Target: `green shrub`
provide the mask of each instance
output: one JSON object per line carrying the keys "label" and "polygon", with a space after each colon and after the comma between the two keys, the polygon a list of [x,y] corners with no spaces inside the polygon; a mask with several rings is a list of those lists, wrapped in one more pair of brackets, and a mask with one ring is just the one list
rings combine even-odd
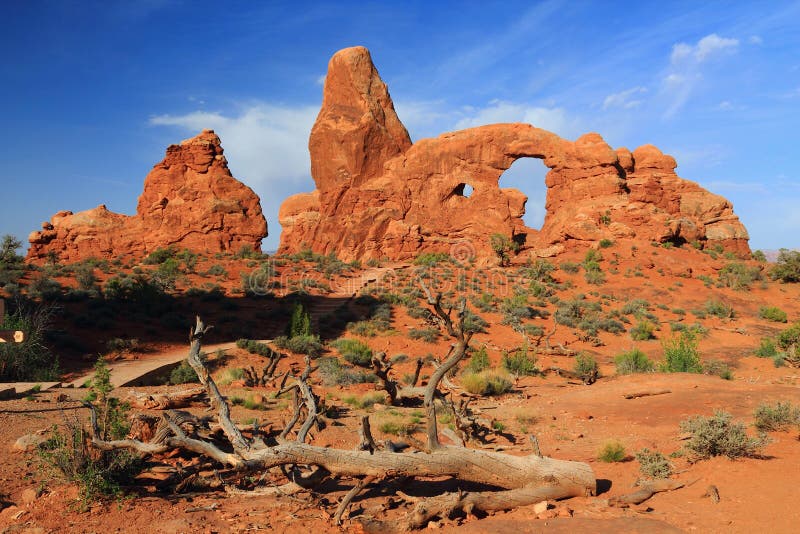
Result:
{"label": "green shrub", "polygon": [[584,275],[584,277],[587,283],[595,285],[603,285],[606,281],[605,275],[602,271],[598,269],[599,270],[587,270]]}
{"label": "green shrub", "polygon": [[620,311],[624,315],[633,315],[638,318],[646,316],[647,312],[651,309],[650,303],[646,300],[642,299],[633,299],[624,304]]}
{"label": "green shrub", "polygon": [[661,367],[663,372],[678,372],[701,373],[703,369],[701,364],[696,336],[691,331],[684,331],[678,336],[663,341],[662,345],[664,350],[664,355],[665,359]]}
{"label": "green shrub", "polygon": [[789,402],[778,402],[773,405],[766,403],[760,404],[754,411],[755,426],[758,430],[763,432],[774,431],[787,431],[790,427],[800,424],[800,407],[795,406]]}
{"label": "green shrub", "polygon": [[318,336],[312,335],[307,335],[303,336],[293,336],[295,337],[279,336],[272,341],[277,347],[300,354],[306,354],[312,357],[317,357],[323,351],[323,346]]}
{"label": "green shrub", "polygon": [[[58,471],[68,480],[78,484],[82,508],[87,509],[91,502],[110,496],[122,496],[122,484],[128,483],[141,469],[144,464],[137,455],[125,450],[102,451],[91,446],[90,432],[83,428],[76,418],[66,420],[64,432],[54,425],[50,438],[40,446],[39,454],[45,463]],[[95,375],[90,384],[91,390],[87,398],[97,413],[99,439],[112,440],[123,439],[130,429],[126,416],[129,409],[128,405],[109,395],[113,388],[110,382],[110,372],[101,358],[95,365]]]}
{"label": "green shrub", "polygon": [[763,338],[761,341],[760,346],[756,349],[755,354],[757,357],[764,358],[771,358],[775,357],[778,353],[777,348],[775,342],[772,338]]}
{"label": "green shrub", "polygon": [[718,376],[723,379],[728,380],[733,380],[733,371],[727,363],[719,360],[711,360],[703,364],[703,374]]}
{"label": "green shrub", "polygon": [[26,336],[22,343],[0,343],[0,381],[45,381],[56,379],[58,375],[58,358],[50,350],[45,343],[45,335],[50,326],[54,309],[49,305],[41,305],[35,308],[30,308],[17,301],[15,312],[0,318],[0,329],[15,330],[22,330]]}
{"label": "green shrub", "polygon": [[440,335],[439,330],[435,328],[426,328],[424,329],[410,329],[408,334],[409,338],[417,340],[421,340],[427,343],[436,343]]}
{"label": "green shrub", "polygon": [[609,247],[613,246],[614,242],[610,239],[601,239],[598,244],[600,248],[609,248]]}
{"label": "green shrub", "polygon": [[379,403],[383,404],[387,400],[384,392],[371,392],[373,393],[368,393],[360,397],[352,396],[346,396],[341,399],[344,403],[354,407],[362,409],[371,408],[374,404]]}
{"label": "green shrub", "polygon": [[345,386],[355,384],[376,382],[377,378],[374,374],[356,370],[351,367],[343,365],[339,359],[335,357],[325,357],[319,359],[317,363],[319,370],[319,375],[322,379],[325,386],[335,386],[333,385]]}
{"label": "green shrub", "polygon": [[733,262],[728,264],[719,271],[719,282],[721,286],[728,287],[737,290],[744,290],[749,288],[753,282],[761,279],[761,270],[757,267],[750,267],[740,262]]}
{"label": "green shrub", "polygon": [[524,274],[533,281],[548,283],[553,281],[551,273],[557,268],[547,260],[539,258],[535,260],[532,264],[525,269]]}
{"label": "green shrub", "polygon": [[341,355],[344,359],[351,363],[364,367],[370,367],[373,356],[373,351],[369,346],[357,339],[345,338],[340,338],[330,343]]}
{"label": "green shrub", "polygon": [[571,262],[562,262],[559,266],[560,269],[565,272],[571,274],[577,273],[579,270],[579,265],[575,263]]}
{"label": "green shrub", "polygon": [[712,417],[695,416],[681,422],[680,427],[683,432],[689,433],[690,437],[683,448],[689,453],[691,461],[718,456],[725,456],[732,459],[743,457],[756,457],[759,449],[767,443],[767,439],[764,435],[754,438],[747,436],[744,424],[733,421],[732,415],[723,411],[716,411]]}
{"label": "green shrub", "polygon": [[514,241],[506,235],[498,233],[490,235],[490,246],[500,260],[500,265],[508,265],[511,253],[516,253],[519,249],[519,244]]}
{"label": "green shrub", "polygon": [[618,440],[609,440],[604,443],[598,454],[598,460],[607,463],[623,462],[627,457],[624,445]]}
{"label": "green shrub", "polygon": [[779,280],[785,283],[795,283],[800,282],[800,252],[785,249],[781,249],[775,265],[771,270],[769,274],[770,278],[774,280]]}
{"label": "green shrub", "polygon": [[464,321],[464,332],[481,333],[487,333],[488,322],[478,315],[473,313],[469,310],[465,310]]}
{"label": "green shrub", "polygon": [[298,302],[294,304],[292,313],[287,328],[287,336],[291,338],[299,336],[311,336],[311,321],[309,313],[305,309],[302,303]]}
{"label": "green shrub", "polygon": [[16,252],[23,244],[13,236],[8,234],[3,236],[2,241],[0,241],[0,287],[16,284],[23,275],[26,269],[24,257],[18,255]]}
{"label": "green shrub", "polygon": [[461,384],[469,393],[486,396],[494,396],[501,395],[511,390],[513,385],[507,376],[492,370],[486,370],[479,373],[468,372],[461,374]]}
{"label": "green shrub", "polygon": [[142,263],[152,265],[162,264],[168,260],[174,258],[177,253],[177,249],[173,246],[163,248],[158,248],[152,252],[144,259]]}
{"label": "green shrub", "polygon": [[734,309],[728,304],[721,301],[713,300],[708,300],[705,305],[705,312],[709,315],[715,316],[720,318],[729,319],[733,318],[735,315]]}
{"label": "green shrub", "polygon": [[209,267],[205,274],[209,276],[225,276],[228,274],[226,270],[222,265],[218,264],[214,264]]}
{"label": "green shrub", "polygon": [[430,267],[436,266],[437,264],[450,261],[450,256],[445,253],[423,253],[418,255],[414,262],[415,265]]}
{"label": "green shrub", "polygon": [[574,372],[584,380],[595,379],[599,376],[599,370],[597,362],[593,356],[583,353],[579,353],[575,359]]}
{"label": "green shrub", "polygon": [[535,354],[530,354],[527,347],[522,347],[509,352],[504,353],[501,360],[501,366],[507,371],[517,376],[521,376],[534,375],[539,373],[539,369],[537,365],[537,358]]}
{"label": "green shrub", "polygon": [[652,479],[663,479],[668,478],[672,473],[672,465],[663,454],[657,451],[650,451],[647,447],[635,453],[635,457],[640,465],[640,472],[644,477]]}
{"label": "green shrub", "polygon": [[189,383],[195,383],[199,382],[199,378],[193,368],[189,364],[187,360],[183,360],[180,365],[171,371],[169,382],[174,385]]}
{"label": "green shrub", "polygon": [[655,325],[651,321],[644,319],[646,320],[639,321],[629,332],[632,339],[636,341],[644,341],[656,338],[654,337]]}
{"label": "green shrub", "polygon": [[474,373],[479,373],[489,368],[490,367],[490,363],[487,351],[485,346],[483,346],[479,349],[473,350],[466,367],[466,371]]}
{"label": "green shrub", "polygon": [[759,317],[774,322],[785,323],[789,320],[786,312],[777,307],[770,306],[768,307],[761,307],[759,311]]}
{"label": "green shrub", "polygon": [[645,373],[654,371],[656,365],[639,349],[635,348],[631,350],[620,354],[615,357],[616,373],[621,375],[639,373]]}

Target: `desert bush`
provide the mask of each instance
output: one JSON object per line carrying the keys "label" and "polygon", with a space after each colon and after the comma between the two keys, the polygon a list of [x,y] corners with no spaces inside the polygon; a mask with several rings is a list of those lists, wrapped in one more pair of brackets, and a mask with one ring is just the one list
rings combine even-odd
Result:
{"label": "desert bush", "polygon": [[469,393],[486,396],[492,396],[501,395],[511,390],[513,385],[508,376],[493,370],[485,370],[478,373],[468,372],[461,374],[461,384]]}
{"label": "desert bush", "polygon": [[507,371],[517,376],[525,376],[538,374],[539,370],[535,353],[531,354],[527,346],[524,346],[503,354],[501,361],[501,366]]}
{"label": "desert bush", "polygon": [[386,402],[386,396],[384,392],[371,392],[373,393],[368,393],[360,397],[352,396],[346,396],[341,399],[344,403],[357,408],[363,409],[370,408],[378,403],[382,404]]}
{"label": "desert bush", "polygon": [[584,275],[584,277],[587,283],[595,285],[600,285],[604,284],[606,280],[605,275],[601,270],[597,269],[598,270],[587,270]]}
{"label": "desert bush", "polygon": [[800,321],[777,335],[777,345],[781,350],[780,356],[782,357],[782,361],[794,367],[800,366]]}
{"label": "desert bush", "polygon": [[276,337],[273,342],[277,347],[300,354],[306,354],[312,357],[317,357],[323,351],[323,346],[318,336],[314,335],[302,335],[293,337],[281,336]]}
{"label": "desert bush", "polygon": [[319,375],[322,379],[325,386],[335,386],[333,385],[345,386],[355,384],[376,382],[377,378],[374,374],[356,370],[349,366],[343,365],[341,361],[335,357],[325,357],[319,359],[317,363],[319,368]]}
{"label": "desert bush", "polygon": [[481,333],[486,333],[489,323],[480,316],[468,310],[465,310],[464,321],[464,332]]}
{"label": "desert bush", "polygon": [[538,258],[529,266],[524,270],[524,274],[533,281],[548,283],[553,281],[551,273],[557,268],[546,259]]}
{"label": "desert bush", "polygon": [[162,264],[170,259],[174,259],[178,251],[174,246],[163,248],[158,248],[149,254],[142,262],[143,264],[154,265]]}
{"label": "desert bush", "polygon": [[562,262],[559,266],[560,269],[565,272],[570,274],[574,274],[578,272],[580,267],[578,264],[571,262]]}
{"label": "desert bush", "polygon": [[252,354],[256,354],[268,358],[273,356],[275,352],[270,346],[264,343],[249,339],[242,339],[244,338],[236,340],[236,346],[241,349],[246,350]]}
{"label": "desert bush", "polygon": [[24,258],[15,252],[22,246],[21,242],[13,236],[8,234],[3,236],[0,242],[0,287],[16,284],[23,275],[26,269]]}
{"label": "desert bush", "polygon": [[465,369],[467,372],[478,373],[487,369],[490,367],[490,363],[487,351],[484,345],[480,349],[472,350],[470,357]]}
{"label": "desert bush", "polygon": [[302,304],[298,302],[293,305],[292,313],[290,320],[287,326],[287,336],[291,338],[299,336],[307,336],[311,335],[311,320],[308,312]]}
{"label": "desert bush", "polygon": [[85,291],[93,291],[97,289],[97,278],[94,273],[94,268],[89,264],[83,263],[85,264],[76,265],[74,270],[75,278],[78,284],[78,289]]}
{"label": "desert bush", "polygon": [[591,377],[597,377],[599,374],[599,370],[597,362],[593,356],[583,353],[579,353],[576,358],[573,371],[584,380],[585,380]]}
{"label": "desert bush", "polygon": [[701,364],[696,336],[691,331],[684,331],[679,335],[663,341],[662,345],[664,350],[664,361],[661,366],[662,371],[667,372],[678,372],[701,373],[703,369]]}
{"label": "desert bush", "polygon": [[508,265],[512,253],[516,253],[519,249],[519,244],[514,241],[509,237],[503,234],[496,233],[490,236],[490,245],[492,249],[498,257],[501,265]]}
{"label": "desert bush", "polygon": [[607,440],[598,452],[598,460],[607,463],[621,462],[625,460],[627,456],[624,446],[619,440]]}
{"label": "desert bush", "polygon": [[708,300],[705,304],[704,311],[709,315],[725,319],[730,319],[735,316],[735,312],[731,305],[721,301],[715,300]]}
{"label": "desert bush", "polygon": [[716,456],[725,456],[732,459],[743,457],[756,457],[759,449],[767,443],[767,439],[763,434],[755,438],[747,436],[744,424],[733,421],[733,415],[723,411],[716,411],[712,417],[695,416],[681,422],[680,429],[691,436],[684,446],[690,457],[690,461],[705,459]]}
{"label": "desert bush", "polygon": [[638,318],[644,317],[651,308],[650,304],[647,300],[641,299],[632,299],[624,304],[620,311],[624,315],[632,315]]}
{"label": "desert bush", "polygon": [[629,332],[632,339],[636,341],[644,341],[656,338],[655,337],[655,325],[649,320],[645,319],[638,322]]}
{"label": "desert bush", "polygon": [[744,290],[749,288],[753,282],[761,279],[761,270],[757,267],[749,267],[743,263],[739,262],[730,262],[719,271],[719,285],[737,290]]}
{"label": "desert bush", "polygon": [[762,403],[754,410],[754,425],[758,430],[763,432],[772,431],[787,431],[790,427],[800,424],[800,407],[795,406],[789,402],[778,402],[773,405],[766,403]]}
{"label": "desert bush", "polygon": [[230,401],[233,405],[240,406],[246,409],[251,410],[259,410],[263,411],[268,409],[267,405],[261,400],[257,399],[252,395],[248,395],[244,397],[234,396],[230,397]]}
{"label": "desert bush", "polygon": [[625,374],[643,373],[655,371],[655,364],[639,349],[635,348],[631,350],[620,354],[615,357],[616,373],[624,375]]}
{"label": "desert bush", "polygon": [[650,451],[647,447],[635,453],[635,457],[640,465],[640,472],[644,477],[654,479],[661,479],[668,478],[672,473],[672,465],[663,454],[657,451]]}
{"label": "desert bush", "polygon": [[224,276],[228,274],[226,270],[222,265],[218,264],[214,264],[209,267],[205,274],[209,276]]}
{"label": "desert bush", "polygon": [[50,305],[43,304],[33,308],[17,300],[15,304],[16,311],[1,318],[0,328],[11,330],[22,330],[25,334],[25,340],[21,343],[0,343],[0,381],[43,381],[55,379],[58,375],[58,358],[50,350],[45,343],[45,336],[51,324],[54,308]]}
{"label": "desert bush", "polygon": [[785,323],[789,320],[786,312],[777,307],[770,306],[768,307],[761,307],[759,311],[759,317],[774,322]]}
{"label": "desert bush", "polygon": [[776,263],[769,273],[770,278],[774,280],[779,280],[786,283],[795,283],[800,282],[800,252],[786,249],[781,249],[777,258]]}
{"label": "desert bush", "polygon": [[427,343],[436,343],[440,335],[439,330],[434,328],[415,329],[413,328],[409,330],[408,337],[417,340],[421,340]]}
{"label": "desert bush", "polygon": [[335,348],[341,355],[346,360],[351,363],[364,367],[370,367],[373,355],[373,351],[369,346],[357,339],[345,338],[341,338],[331,342],[331,346]]}
{"label": "desert bush", "polygon": [[169,379],[170,384],[175,385],[189,383],[196,383],[200,381],[195,371],[187,361],[183,360],[180,365],[171,371]]}
{"label": "desert bush", "polygon": [[612,246],[613,246],[614,242],[610,239],[605,238],[600,240],[598,244],[600,248],[608,248]]}
{"label": "desert bush", "polygon": [[413,264],[420,266],[431,267],[435,266],[440,263],[449,262],[451,257],[445,253],[422,253],[416,257]]}
{"label": "desert bush", "polygon": [[[75,419],[67,419],[64,431],[55,426],[52,430],[51,437],[40,446],[39,454],[44,462],[59,472],[68,480],[78,484],[81,504],[84,510],[93,502],[110,496],[122,496],[122,484],[127,482],[141,470],[143,463],[137,455],[125,450],[100,451],[92,447],[89,432]],[[95,375],[90,384],[91,389],[87,399],[93,406],[97,413],[99,438],[105,440],[124,439],[130,428],[127,419],[128,405],[109,395],[113,388],[110,382],[110,372],[101,358],[95,365]]]}
{"label": "desert bush", "polygon": [[245,371],[241,368],[226,368],[217,382],[221,385],[228,385],[235,381],[243,380],[245,376]]}
{"label": "desert bush", "polygon": [[725,362],[718,360],[711,360],[703,363],[703,374],[718,376],[723,379],[728,380],[733,380],[733,372],[730,366]]}
{"label": "desert bush", "polygon": [[57,281],[51,278],[44,271],[31,281],[27,287],[27,291],[30,296],[34,298],[39,298],[50,301],[57,300],[62,294],[62,285]]}
{"label": "desert bush", "polygon": [[755,356],[762,358],[772,358],[776,356],[778,352],[775,342],[772,338],[763,338],[759,346],[755,351]]}

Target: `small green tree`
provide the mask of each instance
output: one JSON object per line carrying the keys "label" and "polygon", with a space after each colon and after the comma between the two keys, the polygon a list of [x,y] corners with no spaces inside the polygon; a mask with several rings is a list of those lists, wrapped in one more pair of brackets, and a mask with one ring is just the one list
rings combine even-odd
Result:
{"label": "small green tree", "polygon": [[668,339],[663,342],[664,354],[665,359],[661,367],[663,372],[677,372],[702,373],[703,369],[700,359],[696,336],[691,330],[685,330],[678,336]]}
{"label": "small green tree", "polygon": [[288,337],[292,338],[300,336],[307,336],[311,335],[311,321],[309,313],[304,307],[302,303],[298,302],[294,304],[294,305],[290,321],[288,325],[287,332]]}
{"label": "small green tree", "polygon": [[514,241],[506,235],[498,233],[490,235],[490,244],[492,249],[500,260],[501,267],[509,264],[511,255],[511,253],[516,253],[519,249],[519,244]]}
{"label": "small green tree", "polygon": [[10,284],[15,284],[24,273],[25,269],[24,258],[18,255],[16,251],[22,246],[21,241],[11,235],[4,235],[0,243],[0,288]]}
{"label": "small green tree", "polygon": [[781,249],[775,265],[768,275],[774,280],[779,280],[786,283],[795,283],[800,282],[800,252],[792,250]]}

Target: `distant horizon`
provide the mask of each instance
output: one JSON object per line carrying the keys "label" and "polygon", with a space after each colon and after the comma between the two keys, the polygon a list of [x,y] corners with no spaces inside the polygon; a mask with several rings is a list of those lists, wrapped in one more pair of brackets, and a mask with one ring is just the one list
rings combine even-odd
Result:
{"label": "distant horizon", "polygon": [[[411,4],[307,3],[262,6],[234,2],[209,20],[205,2],[157,1],[128,4],[67,5],[33,2],[14,4],[6,8],[9,29],[2,37],[10,80],[0,88],[5,125],[0,140],[7,152],[1,177],[4,193],[0,232],[17,236],[27,250],[27,236],[59,210],[78,212],[104,204],[114,212],[132,215],[149,169],[163,158],[165,148],[210,127],[219,134],[233,175],[260,195],[269,230],[261,250],[277,250],[281,228],[276,216],[281,202],[293,193],[314,190],[307,147],[308,135],[319,108],[327,62],[336,50],[355,45],[366,46],[392,95],[399,116],[415,141],[463,128],[499,122],[527,122],[572,140],[593,130],[615,148],[652,144],[678,160],[678,175],[730,200],[749,233],[752,250],[800,249],[800,165],[795,156],[796,126],[800,121],[800,2],[790,1],[761,6],[679,2],[665,6],[632,1],[612,11],[592,3],[555,1],[534,3],[470,4]],[[545,168],[540,160],[520,159],[501,178],[501,187],[515,187],[529,196],[526,225],[540,229],[544,217]]]}

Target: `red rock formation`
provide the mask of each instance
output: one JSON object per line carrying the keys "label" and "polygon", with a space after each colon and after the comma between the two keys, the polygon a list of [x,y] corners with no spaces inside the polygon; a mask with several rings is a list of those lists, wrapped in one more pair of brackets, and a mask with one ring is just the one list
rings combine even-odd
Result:
{"label": "red rock formation", "polygon": [[[676,161],[648,144],[632,152],[622,148],[615,151],[596,133],[585,134],[574,143],[527,124],[496,124],[454,132],[411,143],[365,47],[355,47],[336,52],[329,64],[321,110],[310,135],[311,167],[317,190],[288,198],[282,206],[278,217],[283,228],[280,252],[293,253],[307,246],[319,254],[333,251],[344,260],[377,258],[408,259],[422,252],[440,251],[491,258],[490,236],[495,233],[512,236],[534,255],[553,255],[568,241],[594,242],[604,238],[634,238],[660,241],[716,243],[741,254],[749,253],[747,232],[726,200],[675,174]],[[499,176],[521,157],[541,158],[550,170],[546,177],[547,193],[545,222],[540,232],[526,227],[521,219],[527,197],[515,189],[499,189]],[[469,198],[463,194],[465,183],[474,188]]]}
{"label": "red rock formation", "polygon": [[167,148],[165,159],[154,167],[145,180],[144,190],[138,201],[137,215],[129,216],[109,212],[104,205],[75,214],[69,211],[58,212],[50,221],[43,223],[43,229],[30,235],[29,260],[40,261],[54,252],[61,261],[72,262],[92,257],[111,258],[128,254],[140,257],[158,248],[171,245],[196,251],[216,252],[238,250],[244,246],[260,250],[261,239],[267,235],[267,228],[258,197],[251,189],[234,178],[229,171],[219,137],[211,130],[205,130],[197,136]]}

